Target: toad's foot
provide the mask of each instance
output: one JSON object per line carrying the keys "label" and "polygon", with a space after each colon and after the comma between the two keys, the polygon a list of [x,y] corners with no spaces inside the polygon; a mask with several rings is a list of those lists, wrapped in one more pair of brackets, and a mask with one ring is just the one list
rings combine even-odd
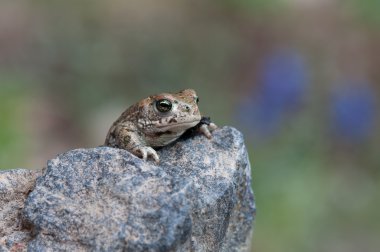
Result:
{"label": "toad's foot", "polygon": [[139,156],[140,156],[145,162],[150,155],[156,163],[159,163],[159,157],[155,150],[153,148],[146,146],[138,146],[140,147],[136,147],[133,151],[135,153]]}
{"label": "toad's foot", "polygon": [[199,127],[199,131],[203,134],[208,138],[210,139],[212,136],[211,132],[215,130],[216,128],[217,130],[217,125],[211,122],[207,123],[209,124],[203,124]]}

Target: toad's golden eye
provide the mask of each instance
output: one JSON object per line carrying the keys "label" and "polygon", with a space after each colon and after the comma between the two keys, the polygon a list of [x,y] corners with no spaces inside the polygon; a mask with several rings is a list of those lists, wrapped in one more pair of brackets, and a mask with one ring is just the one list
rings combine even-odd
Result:
{"label": "toad's golden eye", "polygon": [[195,100],[198,105],[199,102],[199,97],[195,97]]}
{"label": "toad's golden eye", "polygon": [[166,99],[162,99],[157,101],[156,102],[155,104],[158,111],[164,113],[171,111],[172,107],[172,102],[170,100]]}

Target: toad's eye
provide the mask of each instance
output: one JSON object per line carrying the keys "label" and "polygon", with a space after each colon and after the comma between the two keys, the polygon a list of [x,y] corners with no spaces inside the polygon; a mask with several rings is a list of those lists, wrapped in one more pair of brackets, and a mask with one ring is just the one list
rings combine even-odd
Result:
{"label": "toad's eye", "polygon": [[163,113],[169,112],[172,108],[172,104],[170,100],[166,99],[163,99],[156,101],[156,106],[157,110]]}
{"label": "toad's eye", "polygon": [[195,97],[195,100],[198,105],[199,102],[199,97]]}

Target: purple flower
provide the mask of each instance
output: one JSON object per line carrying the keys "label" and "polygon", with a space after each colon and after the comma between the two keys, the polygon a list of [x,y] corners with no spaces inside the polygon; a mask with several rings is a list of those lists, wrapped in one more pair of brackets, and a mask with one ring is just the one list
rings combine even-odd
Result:
{"label": "purple flower", "polygon": [[297,106],[299,103],[305,91],[306,84],[308,84],[308,70],[302,56],[298,52],[289,50],[282,50],[269,55],[264,61],[262,67],[259,77],[259,83],[260,85],[258,97],[265,103],[278,108],[285,110],[293,106]]}
{"label": "purple flower", "polygon": [[258,88],[247,97],[241,104],[239,108],[240,113],[239,117],[242,123],[252,129],[256,129],[263,133],[273,133],[280,126],[283,115],[290,111],[299,105],[302,100],[309,82],[308,69],[301,54],[293,50],[278,50],[268,55],[263,61],[259,69]]}
{"label": "purple flower", "polygon": [[331,117],[333,132],[338,136],[352,142],[358,142],[366,139],[371,135],[375,121],[376,114],[375,93],[367,83],[358,81],[355,82],[351,81],[345,81],[334,92],[331,108]]}

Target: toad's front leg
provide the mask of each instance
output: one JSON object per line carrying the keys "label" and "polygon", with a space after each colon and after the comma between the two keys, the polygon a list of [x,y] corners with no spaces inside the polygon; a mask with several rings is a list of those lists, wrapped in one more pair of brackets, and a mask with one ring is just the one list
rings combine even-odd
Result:
{"label": "toad's front leg", "polygon": [[198,126],[198,131],[205,135],[206,137],[210,139],[212,136],[211,132],[217,129],[217,125],[212,122],[210,118],[211,117],[202,117],[201,120],[197,126]]}
{"label": "toad's front leg", "polygon": [[146,161],[149,156],[151,156],[157,164],[159,161],[159,157],[155,150],[151,147],[147,146],[140,132],[132,125],[128,125],[120,124],[115,129],[115,133],[116,147],[124,149],[129,151],[133,154],[141,158]]}

